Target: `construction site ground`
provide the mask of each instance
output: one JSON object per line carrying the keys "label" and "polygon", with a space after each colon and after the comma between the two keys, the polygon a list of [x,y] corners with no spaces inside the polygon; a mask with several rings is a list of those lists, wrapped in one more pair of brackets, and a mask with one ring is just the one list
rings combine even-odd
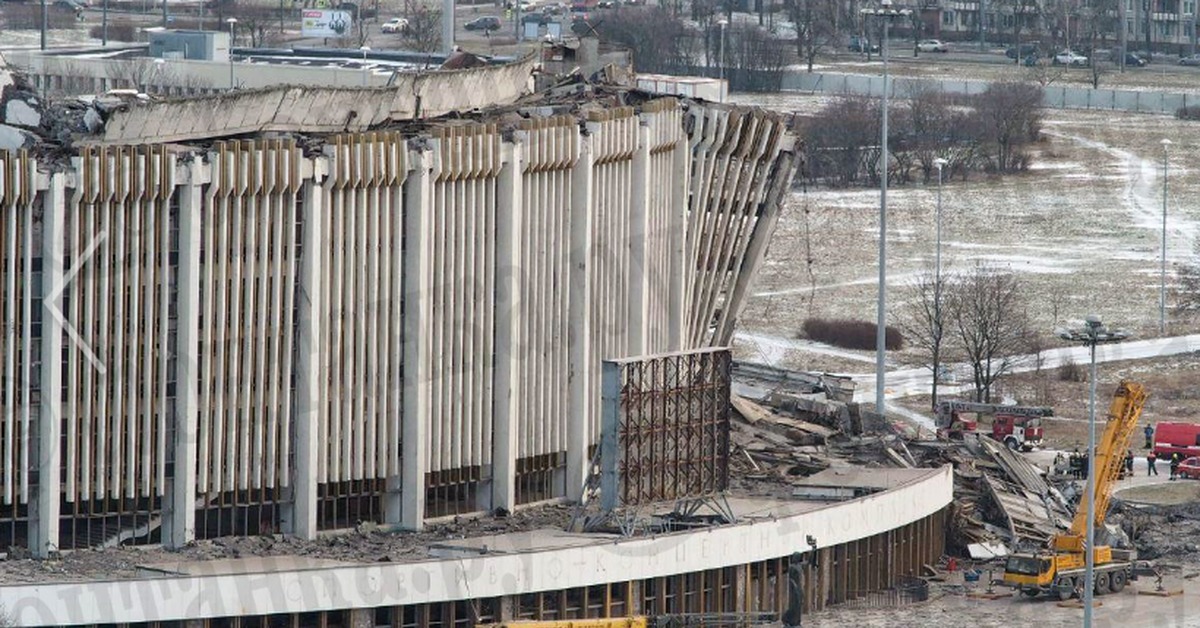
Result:
{"label": "construction site ground", "polygon": [[[1016,272],[1025,285],[1032,325],[1047,348],[1064,344],[1054,336],[1055,327],[1077,325],[1091,313],[1139,338],[1158,337],[1159,242],[1162,232],[1162,138],[1170,138],[1167,269],[1194,256],[1200,211],[1191,201],[1200,189],[1200,170],[1192,167],[1197,125],[1165,116],[1112,112],[1046,110],[1042,138],[1032,149],[1033,164],[1028,172],[1004,176],[975,175],[943,185],[943,263],[950,272],[983,264]],[[879,190],[871,188],[797,190],[784,212],[765,267],[744,315],[736,347],[740,358],[805,371],[866,375],[874,371],[875,352],[848,350],[808,341],[800,332],[805,318],[820,317],[874,321],[877,301]],[[1200,600],[1194,579],[1200,563],[1200,481],[1168,481],[1166,463],[1157,465],[1161,476],[1147,477],[1140,430],[1135,435],[1135,476],[1118,483],[1111,520],[1134,534],[1140,555],[1160,565],[1167,588],[1183,587],[1186,595],[1162,598],[1135,594],[1137,588],[1154,589],[1153,577],[1120,594],[1105,596],[1096,612],[1097,626],[1200,626]],[[997,600],[967,597],[967,588],[951,582],[932,585],[932,600],[907,607],[882,609],[838,608],[811,615],[806,626],[1076,626],[1081,622],[1082,609],[1061,607],[1054,601],[1007,597]],[[1028,461],[1047,469],[1057,453],[1087,448],[1088,402],[1087,363],[1074,368],[1027,372],[1000,379],[992,400],[1055,407],[1055,418],[1045,419],[1046,449],[1029,454]],[[1096,410],[1102,423],[1118,381],[1131,378],[1145,385],[1149,395],[1141,423],[1164,421],[1200,422],[1200,355],[1195,352],[1102,364],[1098,367]],[[936,186],[915,184],[889,189],[889,316],[893,319],[909,298],[905,291],[919,273],[932,269],[935,247]],[[804,114],[818,111],[837,99],[797,94],[737,95],[736,100]],[[922,367],[921,354],[910,347],[887,355],[889,371]],[[888,400],[900,408],[930,418],[930,397],[921,395]],[[1197,321],[1168,313],[1168,336],[1200,332]]]}

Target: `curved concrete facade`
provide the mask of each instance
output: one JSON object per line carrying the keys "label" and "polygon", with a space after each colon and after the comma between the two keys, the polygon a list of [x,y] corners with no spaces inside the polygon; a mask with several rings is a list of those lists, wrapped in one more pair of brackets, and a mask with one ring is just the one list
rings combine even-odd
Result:
{"label": "curved concrete facade", "polygon": [[[129,623],[359,609],[495,597],[656,578],[743,565],[788,556],[807,547],[805,537],[814,536],[821,551],[867,540],[868,570],[886,570],[898,561],[882,546],[894,531],[938,515],[951,503],[953,482],[949,466],[922,472],[907,471],[913,478],[894,488],[854,500],[816,507],[802,502],[779,502],[772,516],[704,530],[624,540],[612,537],[547,548],[516,549],[457,558],[407,563],[193,577],[173,577],[101,582],[44,584],[0,587],[0,603],[19,625],[58,625],[88,623]],[[830,552],[834,569],[846,565],[846,551]]]}

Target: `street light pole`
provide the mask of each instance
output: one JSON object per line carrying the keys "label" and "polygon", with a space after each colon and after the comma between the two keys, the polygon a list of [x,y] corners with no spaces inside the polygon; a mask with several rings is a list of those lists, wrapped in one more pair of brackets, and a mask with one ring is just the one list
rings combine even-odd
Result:
{"label": "street light pole", "polygon": [[944,166],[949,162],[941,157],[934,159],[934,165],[937,171],[937,194],[936,217],[935,276],[934,329],[936,345],[938,349],[939,363],[934,365],[934,376],[932,388],[932,401],[936,410],[939,372],[941,368],[940,359],[941,355],[940,350],[942,334],[941,302],[942,292],[941,262],[942,222],[942,186]]}
{"label": "street light pole", "polygon": [[371,49],[366,46],[361,46],[360,50],[363,56],[363,72],[362,83],[363,87],[368,87],[368,81],[369,69],[367,65],[367,54]]}
{"label": "street light pole", "polygon": [[880,16],[884,18],[883,42],[881,52],[883,59],[883,91],[881,103],[880,205],[879,250],[876,355],[876,411],[882,414],[885,410],[885,364],[886,342],[886,270],[887,192],[889,152],[888,148],[889,96],[889,30],[891,18],[908,14],[908,10],[896,10],[892,8],[892,0],[881,0],[880,9],[863,9],[862,14]]}
{"label": "street light pole", "polygon": [[1114,342],[1126,339],[1129,334],[1121,330],[1108,331],[1103,325],[1099,316],[1088,315],[1083,330],[1058,330],[1058,335],[1065,340],[1084,343],[1090,349],[1088,443],[1087,455],[1086,506],[1087,510],[1085,544],[1085,581],[1083,591],[1084,628],[1091,628],[1093,616],[1095,537],[1095,500],[1096,418],[1095,403],[1097,383],[1096,354],[1096,344],[1103,342]]}
{"label": "street light pole", "polygon": [[226,19],[226,21],[229,25],[230,33],[229,68],[230,82],[230,90],[235,89],[234,64],[233,48],[236,40],[236,25],[238,21],[237,18],[231,17]]}
{"label": "street light pole", "polygon": [[1171,141],[1165,138],[1160,141],[1163,148],[1163,181],[1162,204],[1162,221],[1160,279],[1160,336],[1166,336],[1165,321],[1165,304],[1166,298],[1165,287],[1167,236],[1167,197],[1168,151]]}
{"label": "street light pole", "polygon": [[720,39],[719,44],[719,80],[724,81],[724,59],[725,37],[725,28],[729,22],[725,18],[717,21],[719,28],[719,35]]}

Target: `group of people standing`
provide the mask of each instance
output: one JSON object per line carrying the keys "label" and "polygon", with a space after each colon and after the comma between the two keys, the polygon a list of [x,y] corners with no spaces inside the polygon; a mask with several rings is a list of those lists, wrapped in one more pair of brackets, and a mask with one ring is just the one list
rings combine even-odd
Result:
{"label": "group of people standing", "polygon": [[[1086,453],[1082,453],[1076,448],[1064,461],[1061,452],[1056,458],[1055,467],[1061,470],[1063,462],[1066,462],[1066,469],[1069,474],[1076,479],[1086,479],[1088,470],[1088,457]],[[1153,449],[1153,442],[1154,428],[1150,425],[1146,425],[1143,431],[1145,438],[1145,448],[1150,450],[1147,454],[1147,475],[1159,476],[1157,468],[1158,457]],[[1183,456],[1176,452],[1169,457],[1170,480],[1174,480],[1180,477],[1179,467],[1183,460]],[[1124,471],[1121,477],[1129,477],[1133,476],[1134,456],[1132,449],[1128,449],[1123,461]]]}

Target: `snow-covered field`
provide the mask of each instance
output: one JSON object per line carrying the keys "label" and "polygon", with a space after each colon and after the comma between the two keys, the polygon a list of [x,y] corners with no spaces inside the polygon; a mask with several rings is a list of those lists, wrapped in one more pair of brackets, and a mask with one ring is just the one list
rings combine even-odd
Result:
{"label": "snow-covered field", "polygon": [[[943,263],[946,270],[965,269],[980,264],[1013,270],[1026,282],[1033,325],[1048,332],[1092,313],[1143,338],[1157,334],[1160,239],[1162,232],[1163,137],[1173,140],[1168,153],[1168,283],[1172,265],[1190,257],[1200,229],[1200,175],[1192,165],[1200,124],[1147,114],[1046,110],[1043,138],[1034,148],[1034,167],[1027,173],[996,177],[980,175],[943,184]],[[874,321],[876,304],[879,195],[874,189],[821,189],[792,193],[744,316],[739,348],[752,354],[766,354],[797,368],[828,369],[829,352],[758,350],[755,335],[792,338],[807,317],[840,317]],[[914,185],[889,189],[888,258],[889,314],[905,304],[907,288],[915,275],[931,267],[935,252],[936,187]],[[740,96],[737,100],[785,111],[813,111],[829,101],[791,93],[766,96]],[[1194,333],[1196,324],[1177,322],[1169,327],[1170,334]],[[864,352],[857,356],[837,358],[839,367],[871,354]],[[914,363],[906,352],[891,357],[900,363]]]}

